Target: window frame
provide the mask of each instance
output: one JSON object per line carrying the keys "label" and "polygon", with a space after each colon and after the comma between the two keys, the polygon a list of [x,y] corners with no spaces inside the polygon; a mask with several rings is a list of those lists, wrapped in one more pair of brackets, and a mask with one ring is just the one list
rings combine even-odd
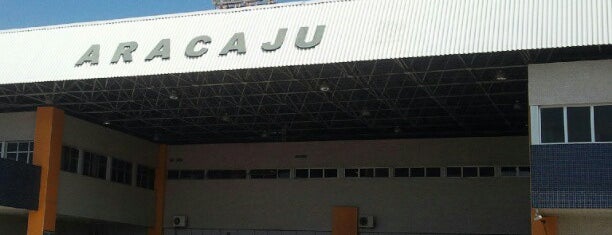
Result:
{"label": "window frame", "polygon": [[[445,177],[445,168],[443,167],[438,167],[432,166],[434,167],[429,166],[431,167],[425,167],[425,178],[441,178]],[[428,169],[438,169],[439,171],[439,176],[432,176],[428,175]]]}
{"label": "window frame", "polygon": [[[136,187],[145,189],[154,190],[155,188],[155,169],[154,167],[150,167],[146,165],[136,163],[136,180],[135,185]],[[149,173],[153,173],[151,175],[147,174]]]}
{"label": "window frame", "polygon": [[[24,163],[29,165],[33,165],[34,141],[32,140],[10,140],[8,141],[2,141],[1,158],[3,159]],[[16,154],[16,158],[15,160],[11,159],[8,159],[8,145],[11,144],[17,144],[17,149],[16,151],[12,151],[9,153],[14,153]],[[24,151],[19,150],[19,145],[22,143],[27,143],[28,145],[28,150]],[[19,161],[19,154],[22,153],[26,153],[27,155],[26,160],[25,162]]]}
{"label": "window frame", "polygon": [[[372,178],[392,178],[392,172],[391,168],[387,167],[375,167],[374,170],[374,177]],[[377,170],[385,170],[387,171],[387,175],[385,176],[379,176],[379,173],[378,175]]]}
{"label": "window frame", "polygon": [[[461,166],[451,165],[453,166],[449,166],[445,167],[444,172],[445,172],[444,177],[446,178],[459,179],[463,178],[463,166]],[[449,168],[458,168],[460,172],[459,171],[459,176],[449,176],[448,171]]]}
{"label": "window frame", "polygon": [[[81,160],[80,158],[81,152],[82,150],[76,147],[69,145],[62,145],[62,152],[60,158],[60,170],[64,172],[76,174],[80,173],[79,172],[79,165]],[[76,167],[74,172],[70,171],[66,169],[61,169],[63,168],[64,160],[64,149],[72,150],[76,150],[77,155],[76,158]]]}
{"label": "window frame", "polygon": [[[508,177],[518,177],[518,166],[514,165],[501,165],[499,168],[499,177],[505,178]],[[514,174],[512,175],[504,175],[504,168],[512,168],[514,170]]]}
{"label": "window frame", "polygon": [[134,175],[133,169],[135,164],[129,161],[114,157],[110,157],[111,164],[110,162],[111,167],[110,172],[110,181],[116,183],[127,185],[131,185],[134,183],[132,179]]}
{"label": "window frame", "polygon": [[[390,173],[392,173],[390,177],[391,178],[409,178],[410,176],[410,167],[394,167]],[[399,175],[395,172],[399,172],[398,171],[399,168],[401,172],[402,170],[402,173],[406,173],[405,175],[403,174],[401,176],[397,176]]]}
{"label": "window frame", "polygon": [[612,143],[612,139],[611,141],[598,141],[596,140],[595,125],[595,107],[598,106],[612,106],[612,104],[599,104],[595,105],[591,105],[591,129],[591,138],[594,144],[595,143]]}
{"label": "window frame", "polygon": [[[110,160],[112,164],[112,157],[107,156],[96,152],[83,149],[83,160],[82,158],[83,164],[83,171],[78,174],[88,177],[91,177],[97,179],[105,180],[109,180],[110,174],[109,176],[108,170],[109,172],[109,162]],[[86,166],[87,161],[86,160],[88,156],[86,154],[90,154],[97,159],[94,159],[97,161],[99,157],[103,157],[105,159],[104,170],[105,171],[98,171],[98,174],[94,176],[95,175],[85,173],[90,170]],[[101,177],[101,172],[103,172],[103,176],[105,177]],[[90,169],[93,170],[93,166],[89,168],[92,168]],[[101,168],[101,165],[97,166]],[[99,170],[102,168],[98,169]]]}
{"label": "window frame", "polygon": [[[537,122],[539,144],[542,145],[567,144],[581,144],[604,143],[612,143],[612,141],[596,141],[595,116],[595,107],[600,106],[612,106],[612,104],[590,104],[588,105],[553,105],[537,106],[538,113]],[[568,120],[567,109],[572,107],[578,107],[589,108],[590,122],[590,132],[591,136],[590,141],[582,142],[570,142],[569,139]],[[564,142],[543,142],[542,129],[542,109],[547,109],[550,108],[562,108],[563,110]]]}
{"label": "window frame", "polygon": [[[478,177],[481,178],[493,178],[497,177],[496,167],[491,165],[479,165],[481,166],[477,166],[478,170]],[[481,170],[483,169],[481,168],[492,168],[493,172],[492,170],[493,175],[491,176],[482,176]]]}
{"label": "window frame", "polygon": [[[323,178],[326,179],[333,179],[340,178],[340,170],[337,168],[323,168]],[[329,170],[334,170],[336,171],[336,175],[335,177],[329,176],[328,177],[326,172]]]}
{"label": "window frame", "polygon": [[[469,165],[465,166],[460,167],[462,168],[461,171],[462,171],[461,178],[469,178],[467,179],[474,178],[481,178],[480,175],[480,166],[474,165]],[[476,172],[476,175],[474,176],[464,176],[466,175],[465,170],[467,168],[475,168]]]}

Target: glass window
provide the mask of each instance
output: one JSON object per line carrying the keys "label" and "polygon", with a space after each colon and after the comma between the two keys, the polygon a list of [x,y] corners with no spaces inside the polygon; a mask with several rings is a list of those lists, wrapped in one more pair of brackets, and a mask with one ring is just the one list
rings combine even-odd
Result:
{"label": "glass window", "polygon": [[336,169],[325,169],[324,172],[325,175],[323,176],[326,178],[337,178],[338,176],[338,170]]}
{"label": "glass window", "polygon": [[426,168],[426,177],[441,177],[441,169],[439,168]]}
{"label": "glass window", "polygon": [[461,177],[462,175],[462,168],[460,167],[447,167],[446,170],[446,176],[449,177]]}
{"label": "glass window", "polygon": [[478,168],[476,167],[463,167],[463,177],[477,177],[478,175]]}
{"label": "glass window", "polygon": [[374,169],[372,168],[363,168],[359,170],[359,177],[365,177],[369,178],[374,177]]}
{"label": "glass window", "polygon": [[291,175],[291,171],[288,169],[280,169],[276,172],[278,173],[278,178],[280,178],[285,179],[290,178]]}
{"label": "glass window", "polygon": [[308,169],[296,169],[295,171],[296,173],[295,178],[307,178],[309,177],[309,173]]}
{"label": "glass window", "polygon": [[410,171],[410,177],[424,177],[425,175],[425,169],[423,168],[411,168]]}
{"label": "glass window", "polygon": [[568,138],[568,142],[591,142],[591,128],[590,107],[567,107],[567,118]]}
{"label": "glass window", "polygon": [[62,147],[61,166],[61,170],[68,172],[77,173],[78,163],[79,154],[79,150],[71,147],[64,146]]}
{"label": "glass window", "polygon": [[88,152],[84,152],[83,163],[83,175],[102,179],[106,179],[107,157]]}
{"label": "glass window", "polygon": [[345,169],[345,177],[350,178],[359,177],[359,171],[360,170],[352,168],[354,169]]}
{"label": "glass window", "polygon": [[516,167],[512,166],[505,166],[501,167],[501,176],[515,176],[517,175],[517,171]]}
{"label": "glass window", "polygon": [[541,132],[542,143],[560,143],[565,142],[564,121],[563,108],[541,108]]}
{"label": "glass window", "polygon": [[482,177],[494,177],[495,175],[495,168],[493,167],[479,167],[479,176]]}
{"label": "glass window", "polygon": [[308,177],[313,178],[323,178],[323,169],[310,169],[310,176]]}
{"label": "glass window", "polygon": [[153,190],[154,188],[155,172],[154,168],[152,168],[145,166],[141,165],[137,165],[137,176],[136,185],[139,187]]}
{"label": "glass window", "polygon": [[394,177],[409,177],[409,168],[395,168],[394,171]]}
{"label": "glass window", "polygon": [[375,177],[380,178],[388,178],[389,176],[389,168],[376,168],[375,171]]}
{"label": "glass window", "polygon": [[246,170],[208,170],[206,173],[206,177],[209,179],[246,179],[247,174]]}
{"label": "glass window", "polygon": [[605,106],[595,106],[594,108],[595,140],[599,142],[608,142],[612,141],[612,105]]}
{"label": "glass window", "polygon": [[30,164],[32,163],[33,151],[33,141],[21,141],[17,142],[7,142],[6,153],[6,159],[12,160],[25,163]]}
{"label": "glass window", "polygon": [[181,170],[179,179],[192,180],[198,180],[205,179],[205,171],[203,170]]}
{"label": "glass window", "polygon": [[278,174],[276,169],[257,169],[253,170],[250,170],[249,175],[250,173],[250,178],[255,179],[272,179],[277,178]]}
{"label": "glass window", "polygon": [[129,185],[132,181],[132,163],[125,161],[113,158],[111,164],[111,181]]}

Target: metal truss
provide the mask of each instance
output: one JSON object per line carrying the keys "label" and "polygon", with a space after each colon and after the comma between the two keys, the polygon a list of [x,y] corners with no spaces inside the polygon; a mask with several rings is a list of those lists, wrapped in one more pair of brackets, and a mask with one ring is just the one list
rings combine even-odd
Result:
{"label": "metal truss", "polygon": [[399,59],[257,69],[118,78],[107,78],[84,80],[0,85],[0,111],[5,112],[34,110],[36,106],[47,105],[57,106],[71,115],[102,125],[157,142],[172,143],[200,143],[321,140],[441,137],[527,135],[527,64],[579,60],[612,58],[612,49],[606,46],[557,49]]}

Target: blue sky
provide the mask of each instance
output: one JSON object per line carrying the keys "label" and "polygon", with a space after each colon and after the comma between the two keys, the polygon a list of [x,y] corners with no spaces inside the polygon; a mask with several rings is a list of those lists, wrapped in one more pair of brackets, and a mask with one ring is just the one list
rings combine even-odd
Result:
{"label": "blue sky", "polygon": [[[212,0],[0,0],[0,30],[5,29],[20,28],[81,22],[153,15],[196,11],[213,9]],[[288,2],[297,0],[279,0],[276,2]]]}

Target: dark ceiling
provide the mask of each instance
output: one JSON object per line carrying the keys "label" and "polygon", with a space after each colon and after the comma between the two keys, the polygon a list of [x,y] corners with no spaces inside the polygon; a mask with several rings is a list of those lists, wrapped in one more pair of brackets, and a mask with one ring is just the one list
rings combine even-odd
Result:
{"label": "dark ceiling", "polygon": [[[246,142],[402,138],[527,135],[527,64],[612,58],[612,47],[606,46],[461,55],[345,63],[167,75],[0,85],[0,112],[31,111],[42,105],[52,105],[65,110],[68,114],[157,142],[177,144],[193,143]],[[321,91],[321,87],[329,87],[329,91]],[[498,80],[501,75],[507,80]]]}

